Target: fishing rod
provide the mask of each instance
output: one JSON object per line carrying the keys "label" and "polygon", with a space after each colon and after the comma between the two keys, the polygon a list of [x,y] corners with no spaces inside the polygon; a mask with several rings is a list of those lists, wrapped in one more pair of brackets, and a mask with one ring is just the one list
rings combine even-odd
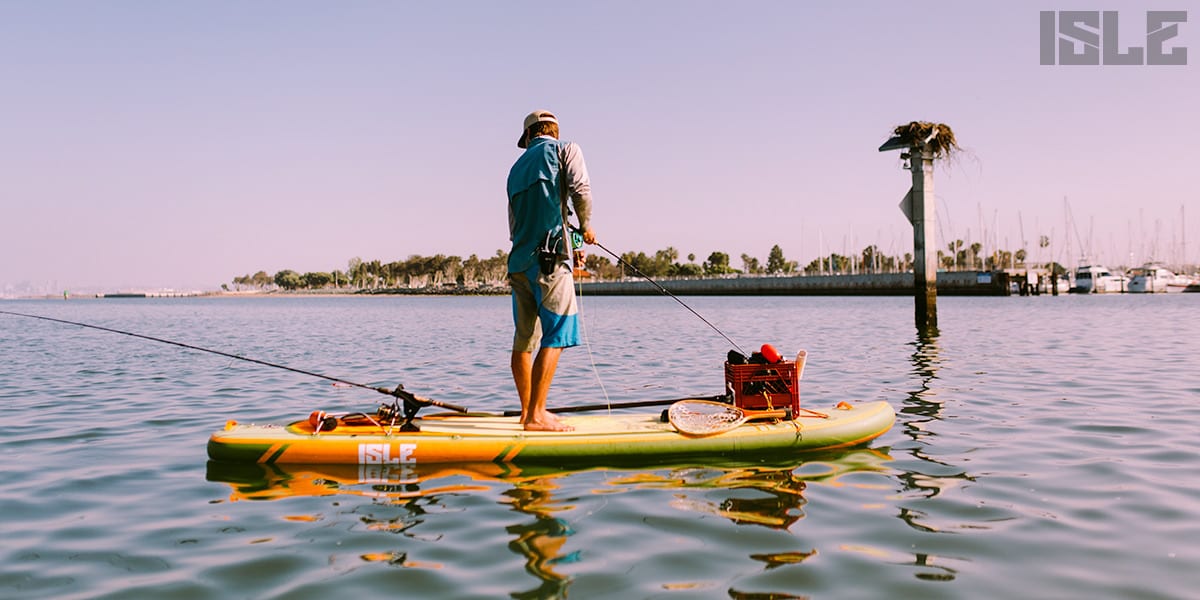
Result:
{"label": "fishing rod", "polygon": [[[708,396],[692,396],[685,398],[662,400],[635,401],[610,404],[597,404],[548,408],[548,411],[555,414],[633,408],[671,405],[681,401],[698,400],[731,403],[730,397],[725,394]],[[507,417],[522,415],[520,410],[506,410],[501,415]]]}
{"label": "fishing rod", "polygon": [[620,263],[631,269],[635,273],[653,285],[664,294],[668,295],[719,334],[737,350],[742,354],[748,356],[749,354],[744,351],[741,347],[728,336],[695,310],[685,303],[677,296],[671,292],[633,265],[595,240],[593,244],[597,246],[615,258]]}
{"label": "fishing rod", "polygon": [[37,315],[0,310],[0,314],[4,314],[66,324],[118,334],[153,341],[217,355],[323,379],[333,382],[374,391],[405,401],[407,405],[415,409],[421,406],[432,405],[464,413],[469,412],[466,408],[452,404],[415,395],[403,389],[403,385],[399,385],[394,389],[371,386],[343,379],[265,361],[146,335],[78,322]]}

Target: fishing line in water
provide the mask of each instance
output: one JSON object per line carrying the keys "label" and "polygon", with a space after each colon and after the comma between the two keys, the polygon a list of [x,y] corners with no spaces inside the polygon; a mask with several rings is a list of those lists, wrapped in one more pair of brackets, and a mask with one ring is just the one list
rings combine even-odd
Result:
{"label": "fishing line in water", "polygon": [[730,344],[743,355],[749,356],[749,353],[746,352],[727,335],[695,310],[653,279],[639,270],[633,265],[623,259],[615,253],[604,246],[597,241],[593,244],[599,247],[617,260],[619,264],[625,265],[638,275],[656,287],[659,291],[673,299],[693,314],[726,340]]}

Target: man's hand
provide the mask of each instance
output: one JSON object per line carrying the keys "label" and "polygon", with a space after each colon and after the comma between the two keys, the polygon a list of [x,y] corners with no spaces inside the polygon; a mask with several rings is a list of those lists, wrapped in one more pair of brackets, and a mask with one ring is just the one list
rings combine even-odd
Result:
{"label": "man's hand", "polygon": [[595,235],[594,230],[589,227],[583,230],[582,234],[584,242],[588,244],[594,244],[596,239]]}

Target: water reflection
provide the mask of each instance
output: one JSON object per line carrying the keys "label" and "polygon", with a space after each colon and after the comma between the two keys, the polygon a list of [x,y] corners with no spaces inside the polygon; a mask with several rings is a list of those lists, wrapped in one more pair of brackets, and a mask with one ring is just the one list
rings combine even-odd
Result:
{"label": "water reflection", "polygon": [[922,323],[918,321],[916,328],[916,332],[918,339],[929,340],[934,340],[941,334],[935,319],[932,323],[928,322]]}
{"label": "water reflection", "polygon": [[[434,496],[448,493],[490,490],[490,486],[453,483],[455,475],[480,476],[487,477],[491,470],[496,477],[502,475],[501,469],[485,465],[457,468],[442,468],[435,471],[419,470],[413,465],[290,465],[234,464],[209,461],[207,465],[207,480],[229,484],[231,488],[230,501],[252,501],[273,500],[301,496],[324,496],[347,495],[379,499],[400,504],[410,499]],[[430,485],[443,479],[449,480],[442,485]]]}
{"label": "water reflection", "polygon": [[[918,328],[910,358],[915,389],[908,393],[902,408],[898,412],[898,424],[912,443],[903,445],[916,461],[897,461],[897,478],[901,484],[901,491],[909,499],[899,503],[897,517],[913,530],[923,533],[941,533],[945,529],[932,524],[936,519],[920,507],[930,507],[924,501],[938,496],[944,492],[974,478],[960,467],[934,457],[930,452],[938,435],[938,426],[943,422],[946,399],[938,396],[940,391],[937,384],[942,363],[938,329],[934,327]],[[935,562],[936,556],[923,553],[914,553],[911,564],[919,569],[916,577],[924,580],[945,581],[954,580],[955,570]]]}
{"label": "water reflection", "polygon": [[941,403],[936,401],[933,383],[938,377],[937,373],[940,366],[938,335],[937,328],[918,329],[915,341],[910,344],[913,348],[911,359],[913,367],[911,372],[919,382],[916,390],[910,392],[900,412],[926,418],[920,421],[909,419],[905,424],[906,429],[914,439],[920,438],[919,434],[913,434],[913,428],[939,417]]}
{"label": "water reflection", "polygon": [[[368,530],[396,534],[419,541],[439,541],[452,496],[477,496],[508,505],[520,518],[492,521],[508,538],[507,549],[524,559],[525,571],[535,579],[535,587],[510,593],[515,598],[565,598],[573,579],[570,566],[587,560],[587,549],[573,548],[570,542],[581,524],[570,515],[579,512],[580,499],[591,495],[662,489],[670,495],[662,505],[684,513],[717,516],[735,525],[757,527],[783,532],[791,531],[805,516],[806,493],[812,483],[840,486],[839,478],[849,474],[890,473],[892,457],[879,450],[859,449],[837,453],[821,453],[779,462],[666,465],[652,468],[600,468],[569,470],[544,467],[528,468],[499,464],[377,466],[373,465],[236,465],[208,462],[207,480],[229,485],[228,501],[271,501],[300,496],[326,496],[357,497],[367,500],[349,510]],[[801,562],[817,554],[815,547],[747,555],[768,570]],[[406,567],[421,565],[409,560],[410,552],[396,551],[361,557]],[[340,517],[322,514],[321,520]]]}
{"label": "water reflection", "polygon": [[525,569],[540,581],[539,587],[527,591],[511,594],[516,598],[565,598],[570,577],[560,573],[555,569],[560,565],[577,562],[580,558],[580,550],[564,554],[563,547],[568,537],[575,533],[569,522],[555,514],[573,508],[559,503],[551,494],[558,487],[551,476],[515,482],[514,487],[502,493],[511,500],[513,508],[517,511],[533,517],[533,521],[507,526],[506,531],[516,537],[509,544],[509,548],[526,558]]}
{"label": "water reflection", "polygon": [[301,496],[323,496],[346,495],[373,498],[397,502],[455,492],[488,492],[498,482],[513,486],[502,493],[516,509],[532,515],[570,509],[553,506],[553,492],[572,477],[587,473],[603,472],[607,486],[653,489],[710,490],[731,491],[753,489],[766,493],[766,498],[748,499],[734,496],[716,505],[727,509],[720,512],[732,520],[786,526],[802,515],[803,493],[808,483],[835,483],[838,478],[851,473],[888,473],[892,457],[882,450],[863,448],[849,451],[807,454],[801,459],[747,462],[715,460],[706,464],[660,465],[647,468],[625,467],[583,467],[576,469],[496,463],[459,463],[440,465],[303,465],[207,463],[207,480],[230,485],[229,501],[259,501]]}
{"label": "water reflection", "polygon": [[[937,465],[932,469],[922,467],[920,471],[910,469],[901,471],[898,477],[904,485],[902,489],[909,492],[917,491],[923,497],[937,496],[951,479],[970,479],[959,468],[933,458],[925,450],[937,434],[936,427],[943,419],[944,399],[939,398],[936,384],[941,363],[939,340],[936,328],[918,329],[911,356],[912,374],[916,381],[916,389],[908,393],[903,405],[899,411],[898,423],[904,434],[916,442],[911,447],[910,454],[924,465]],[[902,511],[901,517],[911,524],[915,524],[908,511]],[[930,470],[937,475],[929,474]]]}

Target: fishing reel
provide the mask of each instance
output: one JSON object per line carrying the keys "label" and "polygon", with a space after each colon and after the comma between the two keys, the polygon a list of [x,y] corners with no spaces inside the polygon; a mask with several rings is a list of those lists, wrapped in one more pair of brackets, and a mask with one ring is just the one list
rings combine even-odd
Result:
{"label": "fishing reel", "polygon": [[419,427],[413,424],[412,422],[420,408],[419,406],[415,406],[407,403],[401,408],[398,401],[394,401],[390,404],[385,403],[380,405],[376,413],[379,422],[382,423],[394,424],[398,421],[403,421],[400,426],[400,430],[404,432],[414,432],[419,431]]}
{"label": "fishing reel", "polygon": [[403,385],[399,383],[394,390],[388,391],[384,388],[379,388],[380,391],[384,391],[395,398],[392,402],[381,404],[376,414],[380,422],[394,423],[399,420],[403,420],[400,426],[400,432],[416,432],[420,431],[419,427],[412,422],[421,408],[430,405],[430,402],[423,402],[414,395],[404,390]]}
{"label": "fishing reel", "polygon": [[391,404],[385,404],[380,405],[376,414],[380,421],[393,421],[401,418],[401,412],[395,403]]}
{"label": "fishing reel", "polygon": [[430,404],[403,390],[403,386],[399,385],[395,390],[388,390],[384,387],[377,390],[394,397],[393,402],[381,404],[375,414],[375,418],[363,413],[353,413],[345,415],[341,419],[322,410],[313,411],[309,416],[308,421],[313,429],[313,434],[334,431],[342,420],[350,424],[356,424],[360,421],[366,421],[379,425],[386,424],[390,427],[401,421],[399,430],[403,432],[419,432],[419,427],[412,423],[421,408]]}
{"label": "fishing reel", "polygon": [[467,409],[456,405],[426,398],[405,391],[402,385],[397,385],[395,389],[380,388],[369,388],[393,397],[392,402],[381,404],[373,416],[362,413],[352,413],[344,415],[339,419],[322,411],[315,411],[310,414],[308,421],[312,427],[314,434],[333,430],[340,424],[351,426],[371,423],[390,433],[392,427],[399,423],[399,430],[403,432],[417,432],[421,429],[412,422],[421,408],[434,405],[465,413]]}

